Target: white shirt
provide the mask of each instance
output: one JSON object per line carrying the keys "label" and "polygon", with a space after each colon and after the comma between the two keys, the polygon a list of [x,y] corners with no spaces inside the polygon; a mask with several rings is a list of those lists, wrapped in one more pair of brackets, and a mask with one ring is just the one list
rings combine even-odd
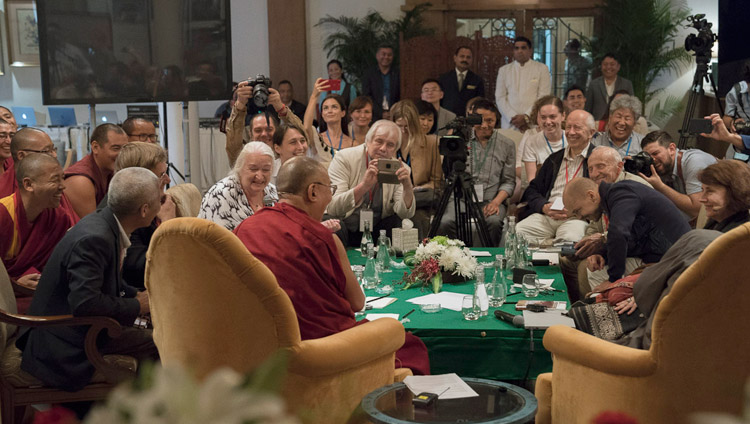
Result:
{"label": "white shirt", "polygon": [[562,139],[555,142],[549,140],[549,144],[543,132],[540,131],[528,137],[522,154],[522,161],[533,163],[540,165],[553,153],[563,148],[565,143],[564,133],[562,133]]}
{"label": "white shirt", "polygon": [[550,78],[550,72],[546,65],[529,59],[523,66],[516,61],[501,67],[498,71],[495,95],[498,108],[502,114],[501,128],[514,128],[510,122],[511,117],[521,114],[529,114],[535,101],[545,95],[549,95],[551,91]]}
{"label": "white shirt", "polygon": [[554,203],[554,199],[562,197],[564,189],[567,183],[577,177],[581,177],[584,175],[583,162],[587,155],[590,144],[589,142],[579,154],[572,158],[570,147],[566,145],[564,156],[549,197],[549,201]]}
{"label": "white shirt", "polygon": [[458,88],[460,92],[464,85],[465,87],[466,82],[466,78],[468,70],[462,72],[457,68],[455,69],[457,80],[457,82],[462,82],[463,85],[458,87]]}

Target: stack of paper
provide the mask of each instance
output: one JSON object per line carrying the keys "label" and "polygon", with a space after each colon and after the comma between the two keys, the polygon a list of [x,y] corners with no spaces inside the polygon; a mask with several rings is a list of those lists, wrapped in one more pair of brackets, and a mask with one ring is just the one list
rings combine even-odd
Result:
{"label": "stack of paper", "polygon": [[560,260],[559,259],[559,253],[555,253],[539,251],[535,251],[537,252],[533,252],[532,257],[533,260],[542,260],[546,259],[550,261],[550,265],[559,265]]}
{"label": "stack of paper", "polygon": [[[552,284],[554,283],[554,279],[539,279],[539,289],[543,291],[552,289]],[[523,285],[519,284],[513,284],[512,287],[521,290]]]}
{"label": "stack of paper", "polygon": [[448,292],[439,292],[441,293],[427,295],[410,299],[406,301],[412,303],[419,305],[428,304],[440,304],[442,308],[450,309],[456,311],[461,311],[463,298],[467,294]]}
{"label": "stack of paper", "polygon": [[423,376],[409,376],[404,379],[404,382],[414,395],[417,395],[424,392],[439,394],[438,399],[452,399],[474,397],[479,396],[472,388],[455,373],[448,374]]}
{"label": "stack of paper", "polygon": [[392,318],[398,320],[399,318],[399,314],[385,313],[370,313],[364,317],[370,321],[373,321],[382,318]]}
{"label": "stack of paper", "polygon": [[378,297],[374,296],[366,296],[366,305],[371,305],[373,309],[381,309],[389,305],[398,299],[394,297],[387,297],[378,299]]}

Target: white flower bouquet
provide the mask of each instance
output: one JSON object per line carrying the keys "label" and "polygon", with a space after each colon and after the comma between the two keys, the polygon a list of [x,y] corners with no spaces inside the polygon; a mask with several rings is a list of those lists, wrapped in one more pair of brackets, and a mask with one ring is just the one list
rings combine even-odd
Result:
{"label": "white flower bouquet", "polygon": [[431,239],[425,239],[417,248],[412,257],[405,257],[405,263],[415,267],[410,274],[405,273],[403,280],[404,290],[416,284],[431,285],[434,293],[439,293],[443,282],[442,272],[458,276],[465,280],[474,278],[477,265],[477,260],[471,255],[470,251],[461,240],[451,239],[444,236],[437,236]]}

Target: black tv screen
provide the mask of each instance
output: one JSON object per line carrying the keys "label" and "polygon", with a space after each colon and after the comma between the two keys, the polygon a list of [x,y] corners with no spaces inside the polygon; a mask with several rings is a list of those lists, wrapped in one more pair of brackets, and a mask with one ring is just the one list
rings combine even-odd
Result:
{"label": "black tv screen", "polygon": [[225,100],[231,97],[231,57],[230,0],[37,0],[43,97],[44,105],[180,101]]}

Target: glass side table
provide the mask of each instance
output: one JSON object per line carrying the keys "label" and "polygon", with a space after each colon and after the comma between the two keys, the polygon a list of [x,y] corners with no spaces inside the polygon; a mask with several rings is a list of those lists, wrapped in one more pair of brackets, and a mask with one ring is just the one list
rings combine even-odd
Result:
{"label": "glass side table", "polygon": [[506,424],[525,423],[533,420],[537,407],[537,401],[530,392],[520,387],[497,381],[472,378],[462,378],[480,396],[460,399],[438,399],[429,407],[413,407],[412,402],[413,394],[403,382],[395,383],[376,390],[365,396],[361,403],[362,409],[373,423],[390,424],[429,423],[479,423]]}

